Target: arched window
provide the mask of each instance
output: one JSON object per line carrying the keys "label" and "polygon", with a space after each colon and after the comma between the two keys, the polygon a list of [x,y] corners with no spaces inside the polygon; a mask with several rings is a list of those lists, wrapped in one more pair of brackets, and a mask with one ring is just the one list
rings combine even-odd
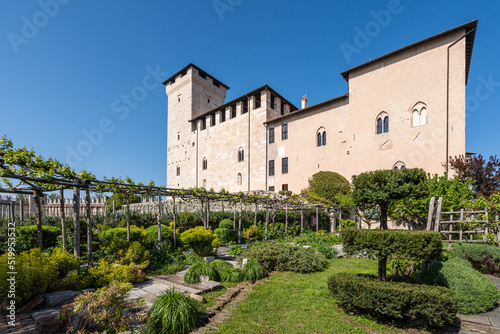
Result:
{"label": "arched window", "polygon": [[402,170],[406,168],[406,167],[405,163],[401,161],[397,161],[393,166],[393,169],[396,170]]}
{"label": "arched window", "polygon": [[321,133],[318,133],[317,136],[317,145],[318,147],[322,146],[322,142]]}
{"label": "arched window", "polygon": [[427,106],[424,102],[419,102],[413,106],[411,110],[412,110],[412,127],[422,126],[427,124]]}
{"label": "arched window", "polygon": [[203,181],[203,188],[207,189],[206,188],[207,186],[207,182],[205,178]]}
{"label": "arched window", "polygon": [[376,134],[378,134],[387,133],[389,130],[389,116],[386,112],[382,112],[377,116],[376,121]]}
{"label": "arched window", "polygon": [[244,152],[243,148],[239,148],[238,151],[238,162],[240,162],[244,161]]}
{"label": "arched window", "polygon": [[384,118],[383,125],[383,132],[385,133],[389,131],[389,116],[387,116]]}
{"label": "arched window", "polygon": [[237,185],[242,185],[242,175],[243,174],[239,173],[237,175]]}
{"label": "arched window", "polygon": [[324,127],[322,125],[317,131],[316,137],[317,143],[317,147],[325,146],[326,144],[326,131]]}
{"label": "arched window", "polygon": [[322,145],[325,146],[326,144],[326,131],[324,131],[322,135]]}
{"label": "arched window", "polygon": [[207,158],[203,158],[202,165],[202,169],[205,170],[207,169],[208,165]]}
{"label": "arched window", "polygon": [[383,129],[382,124],[382,120],[383,119],[379,118],[377,120],[377,134],[381,134]]}

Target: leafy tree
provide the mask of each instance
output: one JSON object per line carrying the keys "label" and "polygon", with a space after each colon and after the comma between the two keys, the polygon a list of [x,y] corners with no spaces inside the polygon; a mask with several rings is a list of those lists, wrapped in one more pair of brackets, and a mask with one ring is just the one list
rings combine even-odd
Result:
{"label": "leafy tree", "polygon": [[[109,197],[106,204],[107,210],[109,212],[111,212],[113,208],[113,201],[115,201],[115,210],[119,210],[122,206],[127,204],[127,198],[127,194],[121,193],[116,193]],[[130,204],[135,203],[140,203],[141,201],[141,197],[137,195],[133,194],[129,195],[129,202]]]}
{"label": "leafy tree", "polygon": [[454,157],[450,157],[449,166],[457,175],[460,181],[465,183],[468,178],[474,180],[475,191],[477,195],[489,196],[493,193],[500,191],[500,161],[496,156],[491,156],[487,162],[482,155],[468,157],[461,155]]}
{"label": "leafy tree", "polygon": [[406,198],[419,198],[425,196],[428,192],[426,181],[426,173],[421,169],[416,169],[390,170],[379,170],[362,173],[353,177],[352,181],[354,189],[352,195],[353,200],[356,205],[364,205],[369,204],[378,205],[380,212],[380,229],[387,229],[387,219],[389,208],[397,201]]}
{"label": "leafy tree", "polygon": [[431,196],[436,198],[443,197],[442,211],[451,211],[456,209],[470,206],[470,201],[473,199],[472,180],[467,178],[465,182],[461,182],[457,176],[451,179],[445,176],[447,175],[439,176],[436,174],[432,176],[428,173],[426,181],[429,191],[427,196],[416,198],[406,198],[399,201],[395,204],[391,217],[398,221],[412,222],[418,227],[425,226],[428,214],[430,200]]}
{"label": "leafy tree", "polygon": [[311,193],[329,202],[338,203],[341,201],[341,197],[351,194],[351,188],[348,180],[339,174],[335,172],[327,171],[322,171],[313,175],[309,180],[309,185],[305,192]]}

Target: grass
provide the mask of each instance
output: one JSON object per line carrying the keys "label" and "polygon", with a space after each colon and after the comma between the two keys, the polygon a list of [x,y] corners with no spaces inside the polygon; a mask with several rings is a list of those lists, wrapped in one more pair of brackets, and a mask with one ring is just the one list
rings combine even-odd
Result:
{"label": "grass", "polygon": [[[290,272],[276,273],[271,276],[269,282],[254,287],[254,292],[248,293],[246,299],[238,305],[227,322],[219,326],[220,330],[215,333],[368,333],[385,332],[400,333],[404,330],[379,324],[370,317],[344,313],[334,302],[327,288],[327,277],[336,272],[368,273],[377,274],[377,260],[358,258],[330,259],[330,266],[325,271],[308,274],[302,274]],[[411,329],[405,332],[416,332]]]}

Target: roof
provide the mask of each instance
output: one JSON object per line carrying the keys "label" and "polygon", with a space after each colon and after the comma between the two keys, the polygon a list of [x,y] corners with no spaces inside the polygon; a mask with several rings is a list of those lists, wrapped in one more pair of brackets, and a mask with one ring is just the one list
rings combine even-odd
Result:
{"label": "roof", "polygon": [[223,86],[227,89],[230,89],[230,87],[226,85],[208,73],[192,63],[190,63],[170,77],[163,82],[164,85],[167,85],[167,83],[176,81],[175,80],[175,79],[180,73],[185,72],[191,67],[192,67],[198,70],[199,72],[204,73],[208,76],[211,77],[214,82],[214,83],[219,84]]}
{"label": "roof", "polygon": [[[374,59],[364,63],[342,72],[341,73],[344,79],[348,81],[349,73],[379,61],[383,60],[396,54],[425,43],[430,41],[441,37],[459,30],[465,29],[465,33],[468,34],[466,37],[466,84],[468,80],[468,78],[472,52],[475,36],[475,28],[476,30],[478,19],[474,20],[456,27],[445,31],[427,38],[416,42],[396,50]],[[468,33],[474,31],[469,34]]]}
{"label": "roof", "polygon": [[206,112],[190,120],[191,121],[204,117],[215,112],[233,104],[247,97],[249,97],[263,90],[268,90],[278,97],[283,101],[291,106],[292,109],[297,110],[299,109],[280,94],[266,84],[243,95],[224,104],[216,108]]}
{"label": "roof", "polygon": [[303,108],[293,112],[294,113],[289,113],[284,115],[265,122],[264,121],[264,125],[275,121],[282,120],[287,117],[301,113],[310,111],[314,108],[316,108],[345,98],[348,98],[349,94],[347,93],[342,95],[341,95],[325,101]]}

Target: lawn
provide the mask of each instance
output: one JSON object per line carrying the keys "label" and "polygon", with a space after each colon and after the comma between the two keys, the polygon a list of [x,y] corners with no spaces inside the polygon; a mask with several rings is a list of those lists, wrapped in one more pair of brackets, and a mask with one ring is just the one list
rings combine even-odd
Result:
{"label": "lawn", "polygon": [[325,271],[311,274],[301,274],[289,272],[278,273],[271,275],[269,282],[254,287],[254,292],[247,294],[246,300],[239,304],[233,312],[231,318],[215,333],[363,333],[386,332],[402,332],[392,327],[386,328],[370,318],[346,314],[335,304],[327,288],[327,277],[336,272],[346,271],[357,273],[377,274],[377,264],[375,260],[356,258],[346,258],[330,260],[330,266]]}

